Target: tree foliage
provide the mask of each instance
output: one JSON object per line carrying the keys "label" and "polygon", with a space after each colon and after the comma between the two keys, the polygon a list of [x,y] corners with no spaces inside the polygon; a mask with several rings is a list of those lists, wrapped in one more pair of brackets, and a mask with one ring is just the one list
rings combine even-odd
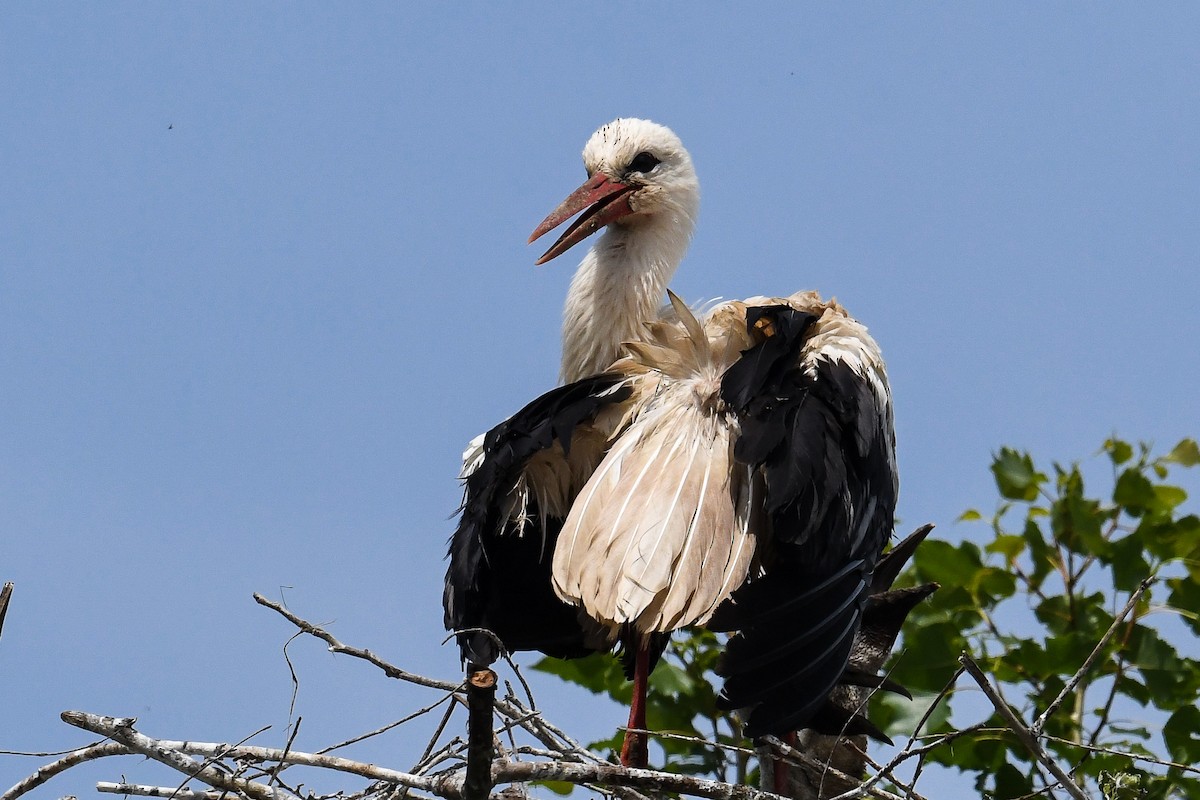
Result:
{"label": "tree foliage", "polygon": [[[961,519],[976,526],[962,542],[926,540],[897,586],[937,581],[943,588],[910,614],[891,666],[891,677],[914,692],[914,701],[883,693],[873,698],[872,719],[894,737],[911,737],[917,777],[927,764],[939,764],[971,776],[980,794],[1000,800],[1035,797],[1054,781],[1045,768],[1050,758],[1089,796],[1151,800],[1200,797],[1200,710],[1200,662],[1193,658],[1200,621],[1200,517],[1182,511],[1188,493],[1170,480],[1172,470],[1200,465],[1200,447],[1187,438],[1164,455],[1116,438],[1105,441],[1100,461],[1111,474],[1101,492],[1088,490],[1080,463],[1041,467],[1029,453],[1006,448],[994,456],[991,468],[1000,500],[991,514],[969,509]],[[652,679],[649,727],[673,735],[657,740],[664,769],[738,781],[753,779],[754,756],[746,751],[736,720],[714,710],[714,668],[720,645],[712,634],[699,631],[676,637]],[[631,691],[614,659],[597,657],[569,663],[544,659],[537,668],[626,703]],[[1037,737],[1040,759],[962,673],[961,654],[968,653],[990,677],[990,685]],[[620,737],[594,744],[594,748],[615,749]]]}

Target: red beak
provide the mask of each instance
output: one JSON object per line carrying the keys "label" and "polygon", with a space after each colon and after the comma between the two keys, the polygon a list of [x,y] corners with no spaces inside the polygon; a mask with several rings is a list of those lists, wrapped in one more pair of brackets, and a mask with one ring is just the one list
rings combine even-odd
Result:
{"label": "red beak", "polygon": [[535,263],[540,265],[554,258],[604,226],[633,212],[628,202],[629,195],[636,187],[611,180],[599,171],[577,189],[543,220],[530,236],[529,244],[584,209],[589,209],[572,223],[554,244]]}

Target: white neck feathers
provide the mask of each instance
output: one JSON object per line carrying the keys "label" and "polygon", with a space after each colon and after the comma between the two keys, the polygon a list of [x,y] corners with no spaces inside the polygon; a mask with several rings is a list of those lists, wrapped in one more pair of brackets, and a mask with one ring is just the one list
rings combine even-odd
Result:
{"label": "white neck feathers", "polygon": [[563,348],[560,380],[565,383],[602,372],[619,357],[622,342],[644,339],[643,325],[657,317],[667,285],[686,252],[694,226],[693,212],[680,208],[674,211],[609,226],[583,260],[573,279],[564,309]]}

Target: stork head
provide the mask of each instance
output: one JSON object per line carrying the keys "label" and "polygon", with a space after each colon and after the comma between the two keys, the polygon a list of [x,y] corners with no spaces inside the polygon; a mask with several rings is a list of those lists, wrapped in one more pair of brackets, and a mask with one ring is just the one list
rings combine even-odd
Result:
{"label": "stork head", "polygon": [[632,229],[662,221],[687,230],[689,236],[699,204],[699,184],[688,153],[677,136],[667,127],[643,119],[619,118],[598,129],[583,148],[583,159],[589,178],[542,221],[529,238],[530,244],[580,211],[584,211],[536,263],[543,265],[604,226]]}

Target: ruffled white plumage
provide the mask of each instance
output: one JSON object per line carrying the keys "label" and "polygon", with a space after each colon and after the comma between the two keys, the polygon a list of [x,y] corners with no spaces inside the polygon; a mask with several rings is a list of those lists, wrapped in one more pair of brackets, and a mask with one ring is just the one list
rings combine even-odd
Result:
{"label": "ruffled white plumage", "polygon": [[673,296],[670,318],[649,325],[645,340],[626,345],[629,355],[615,366],[629,373],[635,412],[571,507],[556,547],[553,569],[555,589],[564,600],[582,605],[588,615],[615,632],[628,623],[641,632],[666,631],[704,622],[748,574],[755,550],[750,471],[736,465],[732,454],[739,426],[719,398],[720,376],[740,350],[730,346],[722,330],[713,340],[682,302]]}

